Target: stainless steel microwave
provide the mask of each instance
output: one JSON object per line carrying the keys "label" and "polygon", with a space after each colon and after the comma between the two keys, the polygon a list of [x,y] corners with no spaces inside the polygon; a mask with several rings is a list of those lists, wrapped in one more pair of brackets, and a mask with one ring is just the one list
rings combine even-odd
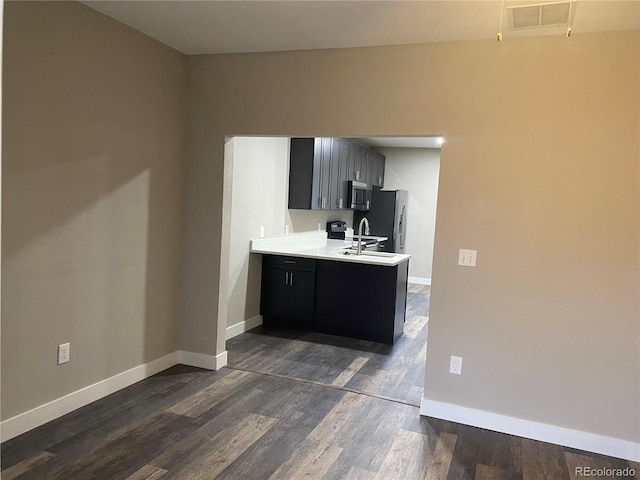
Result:
{"label": "stainless steel microwave", "polygon": [[366,183],[355,181],[348,181],[348,192],[347,205],[354,210],[370,210],[370,202],[369,195]]}

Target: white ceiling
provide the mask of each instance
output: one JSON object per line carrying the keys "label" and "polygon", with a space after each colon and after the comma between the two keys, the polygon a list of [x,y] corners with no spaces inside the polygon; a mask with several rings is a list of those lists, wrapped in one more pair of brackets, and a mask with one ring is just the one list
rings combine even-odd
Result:
{"label": "white ceiling", "polygon": [[[392,45],[495,38],[499,30],[502,0],[426,0],[410,1],[398,0],[380,1],[368,0],[346,1],[339,0],[321,1],[306,0],[260,1],[234,0],[230,1],[86,0],[83,3],[186,54],[203,54],[274,51]],[[578,0],[574,4],[575,12],[572,33],[640,29],[640,0]],[[505,12],[503,32],[504,41],[516,36],[547,35],[564,35],[566,27],[549,27],[512,31]],[[542,3],[536,0],[524,1],[506,0],[505,7],[525,4]]]}

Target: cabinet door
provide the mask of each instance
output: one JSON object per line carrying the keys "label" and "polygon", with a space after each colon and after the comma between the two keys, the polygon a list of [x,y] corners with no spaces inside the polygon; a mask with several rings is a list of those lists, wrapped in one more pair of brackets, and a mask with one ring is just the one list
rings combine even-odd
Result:
{"label": "cabinet door", "polygon": [[385,168],[386,158],[384,155],[377,153],[378,163],[378,168],[379,186],[384,188]]}
{"label": "cabinet door", "polygon": [[322,209],[331,209],[330,199],[331,197],[331,171],[332,153],[333,139],[329,137],[330,138],[322,138],[322,166],[321,170],[322,180],[322,195],[321,199]]}
{"label": "cabinet door", "polygon": [[331,160],[331,180],[330,203],[330,208],[334,210],[347,209],[347,184],[348,176],[347,172],[348,164],[348,144],[339,138],[334,138],[332,143]]}
{"label": "cabinet door", "polygon": [[367,164],[366,152],[365,148],[360,145],[356,145],[355,166],[355,180],[362,182],[366,182],[367,175],[366,162]]}
{"label": "cabinet door", "polygon": [[318,187],[314,185],[313,168],[314,156],[317,145],[314,138],[291,138],[290,143],[289,184],[289,192],[288,205],[290,209],[311,209],[317,200],[313,193]]}
{"label": "cabinet door", "polygon": [[366,178],[365,182],[370,190],[373,186],[378,184],[376,182],[377,178],[377,165],[376,161],[375,152],[371,150],[366,150],[366,163],[365,170]]}
{"label": "cabinet door", "polygon": [[316,138],[314,146],[313,169],[313,195],[311,209],[329,209],[330,183],[331,153],[332,138]]}
{"label": "cabinet door", "polygon": [[346,209],[350,207],[347,205],[348,189],[348,182],[350,179],[348,167],[349,153],[349,144],[341,139],[340,144],[340,160],[338,184],[338,189],[339,195],[338,199],[341,209]]}
{"label": "cabinet door", "polygon": [[315,287],[315,272],[299,271],[289,271],[290,279],[290,307],[289,318],[298,322],[311,323],[313,319],[314,311]]}
{"label": "cabinet door", "polygon": [[261,298],[261,307],[260,312],[264,317],[283,318],[288,318],[290,310],[289,290],[290,290],[288,283],[290,273],[286,270],[273,268],[264,268],[262,273]]}
{"label": "cabinet door", "polygon": [[363,156],[364,160],[362,169],[362,173],[364,181],[367,185],[370,191],[372,184],[371,182],[372,178],[371,176],[372,172],[371,164],[368,153],[370,150],[364,147],[364,154]]}
{"label": "cabinet door", "polygon": [[372,170],[371,177],[371,184],[382,187],[384,186],[384,171],[385,157],[377,152],[371,150],[371,166]]}
{"label": "cabinet door", "polygon": [[339,182],[340,172],[340,140],[336,138],[332,138],[331,145],[330,172],[330,183],[329,206],[330,210],[334,210],[342,208],[340,200]]}
{"label": "cabinet door", "polygon": [[356,157],[357,149],[356,145],[350,142],[346,142],[348,146],[347,169],[347,179],[352,181],[356,180]]}

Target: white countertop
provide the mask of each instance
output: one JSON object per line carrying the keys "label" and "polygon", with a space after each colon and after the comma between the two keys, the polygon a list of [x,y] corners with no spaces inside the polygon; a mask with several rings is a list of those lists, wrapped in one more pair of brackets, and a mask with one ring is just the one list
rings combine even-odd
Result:
{"label": "white countertop", "polygon": [[352,246],[352,240],[327,240],[325,232],[311,232],[309,233],[293,234],[282,237],[264,238],[251,240],[250,252],[264,254],[287,255],[308,258],[387,266],[395,266],[409,259],[411,255],[370,251],[363,250],[363,254],[359,256],[354,253],[347,255],[343,253]]}

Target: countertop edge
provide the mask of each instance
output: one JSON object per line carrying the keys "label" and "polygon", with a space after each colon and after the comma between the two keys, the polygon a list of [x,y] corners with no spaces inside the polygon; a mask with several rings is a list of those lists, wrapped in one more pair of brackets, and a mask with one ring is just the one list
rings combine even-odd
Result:
{"label": "countertop edge", "polygon": [[250,248],[251,253],[270,255],[280,255],[305,258],[310,258],[320,260],[338,261],[359,264],[365,264],[381,266],[396,266],[410,259],[412,255],[402,254],[397,254],[393,257],[386,257],[382,256],[378,257],[371,255],[344,255],[337,252],[343,248],[335,247],[329,250],[329,247],[319,248],[321,247],[308,248],[307,251],[294,248],[283,247],[263,248]]}

